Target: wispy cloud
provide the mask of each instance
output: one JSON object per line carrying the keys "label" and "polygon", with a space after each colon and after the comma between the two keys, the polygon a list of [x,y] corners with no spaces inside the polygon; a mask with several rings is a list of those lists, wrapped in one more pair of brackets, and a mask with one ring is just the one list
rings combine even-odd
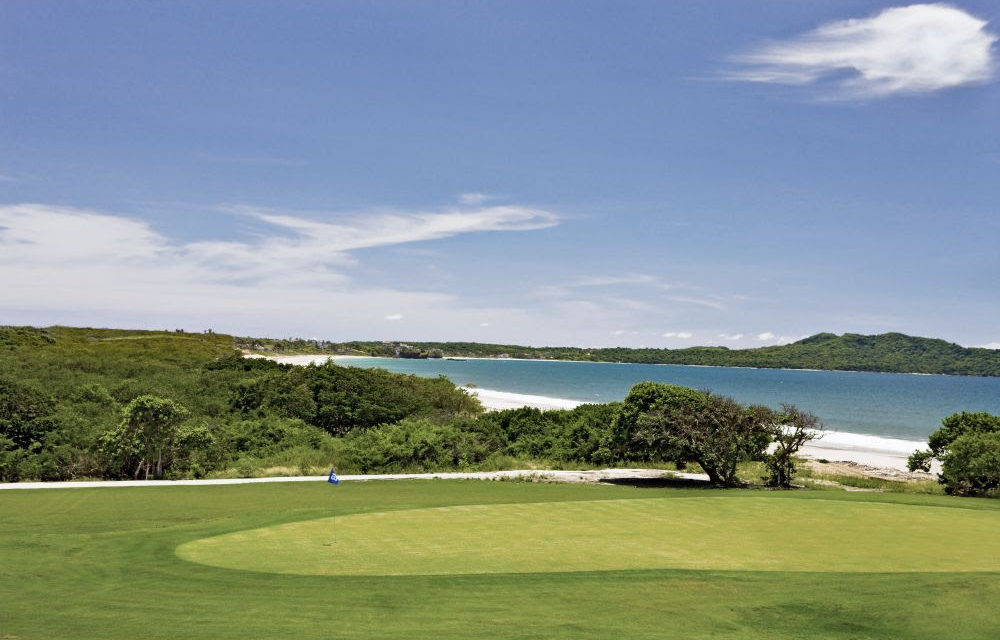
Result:
{"label": "wispy cloud", "polygon": [[491,200],[495,200],[495,196],[488,194],[477,192],[461,193],[458,198],[459,202],[464,205],[481,205]]}
{"label": "wispy cloud", "polygon": [[569,286],[578,287],[606,287],[624,285],[647,284],[653,284],[663,288],[671,288],[671,286],[662,282],[657,278],[651,275],[645,274],[627,274],[623,275],[612,275],[592,276],[580,278],[568,284]]}
{"label": "wispy cloud", "polygon": [[717,336],[721,339],[728,341],[737,341],[741,340],[745,335],[741,333],[732,334],[722,333]]}
{"label": "wispy cloud", "polygon": [[[388,211],[359,214],[333,215],[331,221],[273,210],[248,207],[229,207],[229,211],[250,215],[278,229],[294,233],[296,245],[309,245],[328,253],[343,253],[369,248],[434,240],[470,233],[494,231],[520,231],[544,229],[558,224],[558,216],[552,212],[519,206],[494,206],[486,207],[424,212]],[[273,244],[283,244],[280,239]]]}
{"label": "wispy cloud", "polygon": [[772,340],[776,337],[774,333],[770,332],[764,332],[757,335],[757,339],[761,341],[765,341]]}
{"label": "wispy cloud", "polygon": [[662,333],[662,337],[667,338],[687,339],[691,339],[694,335],[690,332],[680,331],[681,332],[673,331]]}
{"label": "wispy cloud", "polygon": [[831,98],[874,98],[900,94],[927,93],[960,86],[987,82],[993,77],[995,65],[992,48],[999,37],[987,29],[987,22],[958,8],[944,4],[916,4],[886,9],[871,17],[832,22],[790,39],[764,44],[755,50],[732,58],[738,68],[727,75],[730,79],[754,82],[794,85],[822,85]]}
{"label": "wispy cloud", "polygon": [[979,346],[982,348],[989,349],[1000,350],[1000,342],[994,342],[987,343]]}
{"label": "wispy cloud", "polygon": [[266,167],[302,167],[308,165],[305,161],[281,157],[264,155],[215,153],[199,152],[194,154],[196,158],[214,163]]}
{"label": "wispy cloud", "polygon": [[[536,294],[542,298],[563,297],[585,297],[594,294],[593,289],[620,290],[631,287],[642,289],[650,293],[640,301],[626,298],[610,298],[608,291],[600,291],[599,296],[606,302],[614,301],[624,307],[650,309],[672,306],[668,303],[685,306],[694,306],[724,311],[728,308],[727,297],[714,294],[705,294],[697,287],[685,284],[670,282],[661,277],[643,273],[627,273],[623,274],[607,274],[581,277],[564,283],[543,286],[537,289]],[[677,295],[676,290],[684,291],[685,295]]]}
{"label": "wispy cloud", "polygon": [[728,309],[727,304],[717,297],[676,296],[664,296],[664,300],[682,304],[699,306],[714,309],[720,311],[724,311]]}
{"label": "wispy cloud", "polygon": [[[433,291],[399,291],[355,282],[348,265],[357,260],[353,252],[368,248],[446,238],[471,233],[542,229],[558,224],[558,216],[548,211],[516,206],[450,209],[416,212],[399,211],[350,215],[307,216],[284,212],[241,207],[238,212],[252,217],[262,227],[258,235],[221,241],[177,242],[163,235],[142,219],[96,211],[37,204],[0,205],[0,287],[4,292],[0,307],[8,313],[16,310],[73,311],[77,318],[91,317],[87,313],[144,313],[151,317],[204,316],[221,323],[226,317],[237,318],[245,325],[261,314],[279,315],[284,302],[304,316],[314,314],[311,326],[336,326],[340,318],[357,323],[356,318],[385,317],[388,321],[420,309],[429,317],[451,312],[461,317],[454,295]],[[305,325],[299,318],[288,318],[288,325]],[[399,312],[385,316],[387,306]],[[484,308],[474,312],[481,319]]]}
{"label": "wispy cloud", "polygon": [[384,319],[388,321],[398,321],[403,319],[403,314],[397,313],[396,313],[384,316]]}

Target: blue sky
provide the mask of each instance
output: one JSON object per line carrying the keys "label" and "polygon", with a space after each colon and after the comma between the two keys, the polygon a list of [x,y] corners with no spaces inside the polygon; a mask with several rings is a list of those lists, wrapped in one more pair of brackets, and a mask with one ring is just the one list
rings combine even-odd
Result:
{"label": "blue sky", "polygon": [[853,1],[613,2],[61,2],[6,0],[0,11],[0,323],[202,329],[261,335],[357,339],[444,339],[541,344],[664,346],[773,344],[821,331],[874,333],[896,331],[1000,348],[1000,84],[1000,6],[993,2],[916,5]]}

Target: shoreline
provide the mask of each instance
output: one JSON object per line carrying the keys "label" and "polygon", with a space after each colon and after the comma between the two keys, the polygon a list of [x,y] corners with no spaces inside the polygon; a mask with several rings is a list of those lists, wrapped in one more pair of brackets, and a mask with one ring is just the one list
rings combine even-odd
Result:
{"label": "shoreline", "polygon": [[[568,363],[657,366],[666,367],[670,366],[723,369],[739,369],[765,371],[781,371],[862,374],[932,376],[979,378],[993,378],[997,376],[982,375],[912,372],[854,370],[850,369],[827,369],[749,366],[743,365],[718,365],[671,363],[653,363],[593,360],[567,360],[551,358],[520,358],[510,357],[506,358],[482,356],[445,356],[441,358],[420,358],[415,360],[451,360],[455,361],[474,360]],[[395,358],[386,356],[325,354],[274,355],[245,353],[244,357],[268,358],[281,362],[296,364],[292,359],[308,359],[307,363],[312,362],[320,363],[326,360],[372,359],[387,360],[408,360],[404,358]]]}
{"label": "shoreline", "polygon": [[[803,457],[815,460],[828,460],[832,462],[848,462],[883,469],[891,469],[897,471],[907,471],[907,457],[917,449],[927,448],[926,442],[836,431],[822,431],[820,436],[803,446],[801,453]],[[587,403],[582,401],[467,387],[458,387],[476,398],[489,412],[524,407],[533,407],[541,410],[560,409],[571,409]]]}
{"label": "shoreline", "polygon": [[[815,461],[824,460],[849,463],[896,472],[907,472],[907,457],[915,451],[927,447],[927,442],[839,431],[823,431],[820,437],[804,445],[801,451],[802,456]],[[455,385],[478,399],[486,410],[493,411],[530,407],[542,410],[561,410],[572,409],[588,402],[579,400]],[[285,364],[304,365],[328,361],[348,361],[356,359],[374,359],[376,356],[330,355],[309,355],[275,356],[255,355],[255,357],[269,358]],[[478,358],[486,360],[518,360],[513,358]],[[538,360],[545,362],[558,362],[555,360]],[[700,365],[675,365],[680,366],[704,366]]]}

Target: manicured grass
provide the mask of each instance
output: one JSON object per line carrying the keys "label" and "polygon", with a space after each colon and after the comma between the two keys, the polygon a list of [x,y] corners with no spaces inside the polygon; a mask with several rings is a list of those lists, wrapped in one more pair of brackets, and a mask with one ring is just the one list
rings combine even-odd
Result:
{"label": "manicured grass", "polygon": [[[347,483],[336,489],[321,483],[195,487],[0,492],[0,638],[390,638],[929,638],[1000,638],[1000,584],[995,537],[984,525],[1000,531],[1000,505],[995,501],[928,496],[821,492],[736,492],[466,481]],[[636,539],[683,535],[694,545],[697,532],[721,545],[714,569],[649,568],[473,574],[463,571],[461,553],[446,555],[453,575],[355,576],[295,575],[208,566],[177,557],[204,540],[260,528],[283,534],[282,526],[323,527],[321,518],[339,517],[336,547],[347,546],[349,529],[365,522],[428,520],[422,535],[435,535],[435,518],[458,518],[459,505],[503,505],[465,510],[508,529],[601,528],[575,520],[580,517],[615,528],[624,556]],[[863,549],[874,573],[851,567],[849,571],[734,570],[741,557],[782,557],[793,569],[831,520],[846,531],[833,537]],[[514,571],[543,561],[519,533],[520,551],[506,558]],[[768,536],[748,545],[745,530],[754,513],[771,522]],[[908,559],[906,572],[877,566],[881,554]],[[880,532],[860,521],[874,517],[892,531]],[[611,555],[614,548],[603,545],[592,562]],[[457,532],[455,546],[469,545],[469,534]],[[549,542],[549,552],[578,558]],[[922,558],[910,560],[905,545]],[[534,561],[514,556],[534,552]],[[557,523],[545,524],[546,510]],[[412,537],[404,546],[419,548]]]}
{"label": "manicured grass", "polygon": [[[764,496],[749,498],[723,496],[455,506],[324,518],[232,533],[191,542],[178,548],[179,557],[219,567],[292,574],[325,575],[436,575],[626,570],[678,568],[693,569],[860,572],[905,571],[1000,571],[1000,535],[996,535],[997,513],[936,507],[835,501],[774,500]],[[941,546],[942,538],[951,534],[980,544]]]}

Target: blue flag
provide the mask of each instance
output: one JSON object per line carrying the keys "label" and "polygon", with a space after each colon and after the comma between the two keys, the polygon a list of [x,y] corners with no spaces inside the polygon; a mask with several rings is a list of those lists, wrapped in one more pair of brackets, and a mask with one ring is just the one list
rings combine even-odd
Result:
{"label": "blue flag", "polygon": [[332,467],[329,473],[328,482],[334,485],[339,485],[340,481],[334,469]]}

